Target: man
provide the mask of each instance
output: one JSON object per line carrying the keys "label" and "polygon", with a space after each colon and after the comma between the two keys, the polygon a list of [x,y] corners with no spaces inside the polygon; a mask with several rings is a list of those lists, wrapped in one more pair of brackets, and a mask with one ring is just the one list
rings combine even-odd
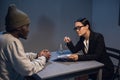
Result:
{"label": "man", "polygon": [[26,13],[18,9],[17,9],[15,5],[10,5],[8,9],[8,10],[5,21],[6,28],[6,32],[2,33],[0,36],[0,80],[24,80],[25,75],[26,76],[30,76],[34,74],[43,69],[47,61],[50,57],[50,52],[46,49],[45,49],[41,51],[37,54],[31,52],[29,53],[25,53],[23,46],[20,40],[19,40],[20,38],[27,39],[28,34],[29,30],[30,19],[29,18]]}

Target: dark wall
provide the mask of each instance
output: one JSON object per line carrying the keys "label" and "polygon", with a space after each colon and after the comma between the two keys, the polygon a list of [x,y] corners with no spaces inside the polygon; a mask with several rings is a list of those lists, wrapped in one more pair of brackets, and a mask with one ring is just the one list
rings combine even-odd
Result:
{"label": "dark wall", "polygon": [[31,20],[30,31],[30,32],[29,36],[27,40],[22,40],[23,43],[26,51],[38,51],[44,48],[46,48],[52,51],[57,50],[59,49],[59,45],[60,43],[64,44],[63,40],[64,36],[68,36],[72,38],[73,41],[76,41],[77,39],[75,32],[73,30],[74,24],[74,20],[75,20],[80,17],[85,17],[89,19],[91,22],[92,10],[92,0],[0,0],[0,31],[3,31],[5,26],[4,25],[4,20],[9,4],[13,3],[16,4],[17,7],[28,14]]}
{"label": "dark wall", "polygon": [[119,45],[120,41],[120,36],[119,38],[120,32],[119,17],[120,13],[119,12],[120,3],[119,5],[120,1],[120,0],[93,0],[93,4],[91,5],[93,5],[92,16],[92,22],[94,23],[92,23],[95,29],[95,31],[102,33],[104,36],[106,46],[112,47],[118,49],[120,49],[120,43]]}

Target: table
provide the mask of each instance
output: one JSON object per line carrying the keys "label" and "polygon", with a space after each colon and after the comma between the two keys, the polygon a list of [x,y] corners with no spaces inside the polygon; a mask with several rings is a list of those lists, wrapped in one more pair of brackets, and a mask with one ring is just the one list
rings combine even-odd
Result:
{"label": "table", "polygon": [[98,80],[102,80],[102,67],[105,65],[101,63],[96,61],[87,61],[71,62],[66,62],[68,61],[64,62],[56,62],[58,61],[54,62],[53,60],[59,55],[58,53],[60,52],[52,52],[51,54],[51,58],[48,62],[44,69],[41,71],[37,73],[37,77],[38,76],[43,80],[60,80],[68,78],[72,78],[72,77],[81,75],[86,74],[90,74],[96,72],[98,72]]}

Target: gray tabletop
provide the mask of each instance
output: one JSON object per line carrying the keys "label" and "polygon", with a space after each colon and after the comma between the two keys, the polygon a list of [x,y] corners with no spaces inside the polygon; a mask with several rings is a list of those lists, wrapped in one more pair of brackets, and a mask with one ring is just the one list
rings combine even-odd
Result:
{"label": "gray tabletop", "polygon": [[54,61],[52,60],[56,59],[59,54],[57,53],[59,52],[53,52],[50,54],[52,54],[51,58],[48,62],[47,64],[43,70],[37,73],[38,76],[42,79],[48,79],[52,78],[50,79],[57,77],[63,77],[61,76],[67,77],[67,75],[70,75],[74,73],[75,75],[75,73],[79,73],[82,72],[80,73],[85,72],[90,73],[91,71],[92,70],[99,69],[103,67],[105,65],[101,63],[96,61],[86,61],[72,62],[66,62],[68,61],[62,62],[58,61]]}

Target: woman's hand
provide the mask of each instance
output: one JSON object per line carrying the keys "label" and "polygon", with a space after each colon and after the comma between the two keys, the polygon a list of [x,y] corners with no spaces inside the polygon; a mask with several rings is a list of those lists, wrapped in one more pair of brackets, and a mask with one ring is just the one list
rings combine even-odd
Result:
{"label": "woman's hand", "polygon": [[78,54],[71,54],[71,55],[67,57],[70,59],[76,61],[78,60]]}
{"label": "woman's hand", "polygon": [[64,42],[69,43],[71,40],[69,37],[65,36],[64,38]]}

